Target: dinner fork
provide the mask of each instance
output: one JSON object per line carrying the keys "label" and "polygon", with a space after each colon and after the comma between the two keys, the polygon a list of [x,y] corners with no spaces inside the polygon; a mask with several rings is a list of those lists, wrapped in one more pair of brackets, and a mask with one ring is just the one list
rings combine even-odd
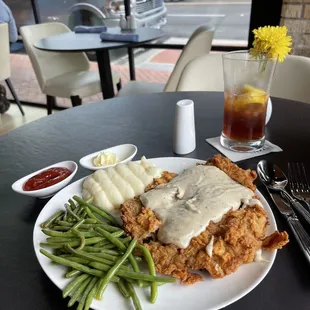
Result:
{"label": "dinner fork", "polygon": [[307,206],[309,210],[310,208],[310,187],[307,179],[305,167],[303,163],[288,163],[288,175],[289,183],[292,195],[297,199],[302,200]]}

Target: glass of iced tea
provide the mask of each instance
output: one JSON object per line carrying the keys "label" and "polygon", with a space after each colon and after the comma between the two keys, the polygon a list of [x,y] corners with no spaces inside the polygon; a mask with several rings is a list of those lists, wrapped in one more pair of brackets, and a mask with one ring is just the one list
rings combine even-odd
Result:
{"label": "glass of iced tea", "polygon": [[252,57],[248,51],[237,51],[223,54],[223,62],[224,84],[225,89],[224,98],[224,107],[223,128],[221,138],[221,143],[224,147],[235,151],[246,152],[256,150],[263,147],[265,139],[265,123],[267,106],[270,88],[273,75],[277,61],[277,59],[268,59],[263,57],[259,59]]}

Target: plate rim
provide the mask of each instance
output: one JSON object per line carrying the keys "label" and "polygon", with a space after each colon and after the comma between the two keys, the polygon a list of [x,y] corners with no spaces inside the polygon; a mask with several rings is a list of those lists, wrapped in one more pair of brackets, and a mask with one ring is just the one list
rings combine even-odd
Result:
{"label": "plate rim", "polygon": [[[203,308],[205,310],[216,310],[225,307],[234,303],[248,294],[262,282],[267,275],[271,269],[274,263],[277,254],[277,250],[271,251],[271,258],[268,262],[268,265],[253,282],[250,286],[235,296],[219,304],[215,307]],[[38,227],[40,229],[40,224],[42,220],[38,224],[40,217],[44,210],[49,204],[53,202],[54,198],[62,193],[67,187],[75,185],[83,180],[93,173],[91,173],[86,176],[79,179],[74,182],[69,184],[58,192],[47,202],[40,212],[35,222],[33,230],[33,246],[36,257],[39,263],[45,274],[55,286],[61,290],[60,286],[51,279],[50,275],[46,272],[39,255],[42,255],[39,250],[40,247],[37,247],[36,236]],[[147,158],[147,160],[151,162],[154,160],[171,160],[190,161],[194,163],[206,162],[206,160],[192,158],[180,157],[158,157],[154,158]],[[271,207],[266,199],[260,191],[257,188],[255,194],[257,194],[262,201],[263,205],[269,207],[271,217],[272,218],[268,217],[270,223],[272,223],[274,227],[274,230],[277,230],[277,224]],[[97,307],[93,308],[91,309],[98,309]],[[135,161],[140,163],[140,160]],[[233,274],[239,271],[237,270]]]}

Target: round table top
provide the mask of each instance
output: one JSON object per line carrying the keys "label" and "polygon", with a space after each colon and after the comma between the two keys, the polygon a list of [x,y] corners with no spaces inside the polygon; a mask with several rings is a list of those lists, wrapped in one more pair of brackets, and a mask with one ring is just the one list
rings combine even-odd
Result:
{"label": "round table top", "polygon": [[[139,35],[139,40],[136,42],[124,42],[102,41],[99,33],[81,33],[69,32],[60,34],[42,39],[38,41],[34,44],[35,47],[42,50],[60,52],[73,52],[94,51],[108,49],[108,50],[117,48],[134,46],[154,40],[162,36],[164,31],[158,29],[150,28],[138,28],[134,31]],[[112,33],[121,33],[121,28],[108,28],[107,32]]]}
{"label": "round table top", "polygon": [[[10,132],[0,138],[0,188],[1,206],[0,210],[1,230],[0,272],[1,276],[1,302],[3,309],[52,309],[67,309],[67,300],[62,299],[61,292],[48,278],[40,267],[34,252],[32,238],[34,223],[47,201],[19,195],[11,190],[11,184],[19,178],[48,165],[65,160],[73,160],[77,162],[85,155],[117,144],[132,143],[138,146],[137,160],[144,154],[147,158],[176,156],[172,151],[175,102],[182,99],[192,99],[195,103],[195,113],[197,148],[185,157],[206,159],[219,152],[205,142],[205,138],[220,136],[222,124],[223,102],[223,93],[209,92],[211,93],[189,92],[187,93],[165,93],[116,98],[85,105],[60,112],[33,122]],[[294,309],[305,310],[310,308],[309,290],[310,286],[309,273],[310,267],[303,255],[294,237],[292,236],[289,244],[278,252],[274,265],[262,283],[246,296],[226,308],[230,310],[272,310],[276,309],[289,310]],[[267,127],[267,139],[281,147],[284,151],[254,158],[238,163],[243,168],[255,169],[258,161],[264,158],[273,162],[285,170],[288,162],[300,161],[304,163],[310,172],[310,149],[309,145],[310,129],[310,105],[274,98],[273,103],[273,115]],[[273,207],[279,230],[286,230],[292,235],[285,221]],[[74,181],[91,173],[87,170],[79,167]],[[260,191],[268,198],[263,187],[257,182]]]}

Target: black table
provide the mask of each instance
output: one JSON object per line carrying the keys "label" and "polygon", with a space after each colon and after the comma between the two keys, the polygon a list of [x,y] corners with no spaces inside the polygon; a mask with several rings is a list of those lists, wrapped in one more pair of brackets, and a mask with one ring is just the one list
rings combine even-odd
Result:
{"label": "black table", "polygon": [[[126,97],[90,104],[56,113],[52,115],[19,128],[0,137],[0,188],[1,206],[0,210],[1,228],[0,275],[1,309],[47,310],[66,309],[67,300],[62,299],[60,290],[49,280],[41,268],[35,256],[32,243],[33,226],[46,201],[19,195],[13,192],[10,187],[14,181],[31,172],[59,161],[71,159],[77,162],[84,155],[116,144],[133,143],[138,146],[137,160],[144,154],[147,158],[156,157],[175,156],[172,150],[173,128],[175,104],[178,100],[187,98],[195,101],[197,149],[185,157],[207,159],[218,152],[205,142],[205,138],[217,136],[221,133],[223,106],[223,93],[163,93],[158,94]],[[279,230],[287,230],[291,235],[291,241],[285,248],[278,252],[274,265],[262,283],[246,296],[224,309],[235,310],[298,310],[310,310],[310,267],[291,233],[285,221],[273,207]],[[286,171],[287,161],[303,161],[310,172],[310,149],[309,145],[310,131],[310,105],[274,98],[273,103],[273,114],[267,129],[267,138],[283,148],[283,152],[270,154],[263,157],[276,163]],[[257,163],[262,157],[257,157],[239,163],[240,167],[255,169]],[[89,174],[88,170],[80,167],[74,179],[78,179]],[[260,192],[267,194],[263,187],[257,182]]]}
{"label": "black table", "polygon": [[[84,52],[95,51],[96,53],[100,77],[101,83],[101,88],[105,99],[114,97],[114,85],[113,85],[111,68],[109,50],[125,47],[131,48],[156,39],[164,35],[162,30],[150,28],[139,28],[134,31],[139,35],[139,40],[136,42],[117,42],[101,41],[98,33],[96,34],[85,33],[83,34],[71,32],[60,34],[42,39],[35,43],[34,46],[40,50],[58,52]],[[121,32],[120,28],[109,28],[106,32],[113,33],[119,33]]]}

